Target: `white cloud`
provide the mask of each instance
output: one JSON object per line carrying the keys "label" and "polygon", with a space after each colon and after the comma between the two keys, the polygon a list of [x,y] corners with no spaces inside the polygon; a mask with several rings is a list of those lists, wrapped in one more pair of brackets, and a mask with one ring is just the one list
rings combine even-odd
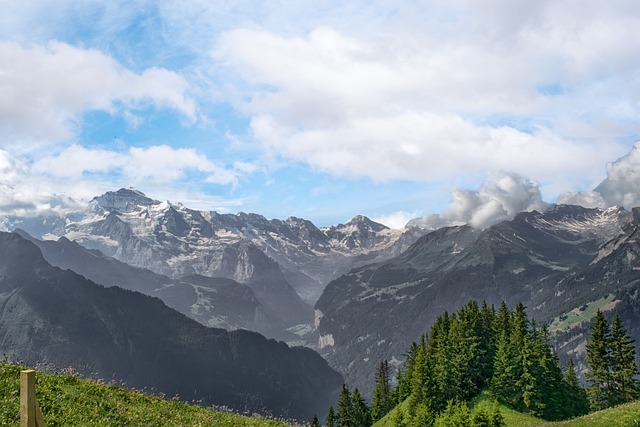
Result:
{"label": "white cloud", "polygon": [[592,191],[585,191],[575,193],[571,192],[561,195],[558,199],[558,203],[572,204],[576,204],[588,207],[603,207],[620,206],[630,209],[634,207],[640,206],[640,142],[637,142],[629,153],[615,161],[607,164],[607,177]]}
{"label": "white cloud", "polygon": [[88,149],[79,145],[71,145],[63,150],[59,155],[55,156],[45,157],[39,160],[32,166],[31,171],[37,174],[49,175],[57,177],[73,178],[80,179],[85,172],[94,173],[108,173],[112,170],[124,167],[128,161],[127,156],[110,150],[102,149]]}
{"label": "white cloud", "polygon": [[80,125],[82,113],[93,110],[100,110],[112,113],[127,112],[149,106],[172,109],[189,120],[195,120],[196,106],[187,94],[190,85],[180,76],[165,69],[152,67],[138,73],[128,70],[110,57],[96,50],[78,48],[55,40],[44,45],[33,45],[26,48],[12,42],[0,42],[0,144],[7,146],[23,139],[46,140],[52,142],[69,139]]}
{"label": "white cloud", "polygon": [[486,182],[477,190],[455,190],[452,195],[452,203],[445,213],[429,215],[412,221],[409,224],[429,229],[435,229],[446,226],[468,224],[476,228],[484,228],[501,221],[513,218],[517,214],[524,211],[537,210],[541,211],[546,209],[547,205],[542,199],[537,183],[519,175],[512,173],[501,172],[492,174]]}
{"label": "white cloud", "polygon": [[[299,161],[333,174],[385,180],[399,179],[432,180],[468,173],[509,170],[546,182],[566,176],[572,185],[599,176],[602,159],[618,157],[625,149],[615,138],[634,132],[640,109],[634,99],[640,92],[640,80],[620,77],[640,73],[640,58],[629,56],[629,45],[640,48],[640,10],[626,3],[603,5],[593,1],[579,5],[572,1],[536,2],[523,9],[500,0],[481,5],[467,1],[454,1],[446,6],[431,4],[422,12],[411,2],[403,2],[386,26],[363,33],[360,20],[351,31],[336,21],[337,29],[319,25],[309,32],[289,35],[249,26],[223,33],[213,53],[219,71],[221,64],[237,78],[227,77],[233,85],[227,94],[237,107],[252,117],[252,132],[268,153]],[[411,20],[410,11],[415,11],[420,19]]]}
{"label": "white cloud", "polygon": [[42,158],[33,164],[31,172],[42,175],[47,175],[59,178],[72,178],[77,180],[83,178],[87,174],[114,175],[114,179],[124,180],[132,185],[137,185],[150,181],[161,184],[184,180],[189,172],[196,172],[203,175],[203,182],[222,185],[237,185],[239,173],[249,173],[251,169],[248,164],[242,163],[236,164],[236,168],[228,169],[211,161],[205,156],[199,153],[194,149],[180,148],[176,149],[166,145],[152,146],[144,148],[132,147],[125,152],[118,152],[106,149],[91,149],[76,145],[71,145],[57,155]]}
{"label": "white cloud", "polygon": [[419,213],[415,212],[397,211],[386,215],[378,216],[371,218],[374,221],[390,227],[388,228],[397,229],[403,228],[410,220],[415,219],[418,214]]}
{"label": "white cloud", "polygon": [[[103,149],[92,149],[74,145],[53,156],[45,157],[30,165],[16,158],[0,148],[0,212],[2,217],[12,215],[28,216],[41,215],[61,215],[82,208],[88,200],[107,191],[133,186],[153,197],[185,203],[188,207],[226,212],[231,208],[242,206],[244,199],[208,194],[202,190],[202,183],[234,186],[242,174],[251,172],[246,164],[237,169],[227,169],[209,160],[192,149],[176,149],[166,146],[153,146],[145,149],[135,148],[120,152]],[[200,179],[194,179],[192,173],[200,174]]]}

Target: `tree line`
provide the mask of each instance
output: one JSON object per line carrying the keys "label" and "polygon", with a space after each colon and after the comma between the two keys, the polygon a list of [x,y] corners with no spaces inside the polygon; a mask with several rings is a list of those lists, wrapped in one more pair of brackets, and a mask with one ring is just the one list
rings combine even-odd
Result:
{"label": "tree line", "polygon": [[485,406],[469,409],[467,403],[484,389],[489,389],[494,398],[512,408],[548,420],[560,420],[570,418],[640,398],[640,388],[634,377],[638,375],[638,367],[635,362],[635,350],[617,314],[610,325],[599,310],[596,315],[587,349],[587,359],[590,369],[585,374],[589,384],[586,389],[581,385],[572,358],[563,371],[554,349],[549,344],[549,332],[545,326],[541,327],[528,318],[524,305],[520,303],[511,311],[503,302],[497,310],[483,302],[480,307],[476,301],[471,301],[455,313],[445,313],[438,317],[428,334],[423,334],[418,342],[413,342],[405,355],[405,362],[398,372],[396,386],[391,386],[388,362],[383,360],[378,367],[372,405],[368,406],[356,388],[352,393],[344,384],[339,398],[336,411],[331,407],[326,419],[327,427],[366,427],[383,417],[400,403],[407,402],[403,406],[406,410],[396,410],[393,421],[395,426],[402,427],[411,425],[438,426],[460,425],[496,427],[505,425],[497,403],[490,408]]}

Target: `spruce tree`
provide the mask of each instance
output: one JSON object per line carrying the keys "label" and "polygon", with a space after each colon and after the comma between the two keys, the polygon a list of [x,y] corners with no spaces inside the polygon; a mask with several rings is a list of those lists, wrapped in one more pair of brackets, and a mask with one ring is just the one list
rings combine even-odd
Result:
{"label": "spruce tree", "polygon": [[357,388],[355,388],[352,395],[352,417],[353,427],[368,427],[372,424],[370,407],[368,407]]}
{"label": "spruce tree", "polygon": [[616,314],[612,323],[611,330],[610,350],[611,362],[611,394],[609,397],[609,404],[612,406],[632,401],[640,398],[640,389],[634,379],[638,374],[638,368],[635,361],[636,355],[632,340],[628,336],[622,325],[619,315]]}
{"label": "spruce tree", "polygon": [[314,414],[310,427],[320,427],[320,424],[318,418],[316,414]]}
{"label": "spruce tree", "polygon": [[590,384],[588,390],[591,407],[594,411],[604,409],[610,406],[611,386],[611,373],[610,330],[607,322],[602,312],[598,309],[592,328],[590,340],[587,344],[587,359],[590,369],[585,375]]}
{"label": "spruce tree", "polygon": [[498,341],[494,360],[493,375],[490,385],[490,388],[494,396],[499,400],[513,406],[517,401],[518,392],[516,384],[519,379],[516,375],[515,361],[515,357],[513,353],[509,338],[503,330]]}
{"label": "spruce tree", "polygon": [[389,372],[388,361],[386,360],[380,363],[376,376],[376,382],[372,404],[371,412],[372,414],[372,419],[374,422],[380,419],[390,411],[394,405],[389,380]]}
{"label": "spruce tree", "polygon": [[584,415],[589,412],[589,400],[586,391],[579,382],[575,369],[574,363],[572,358],[569,358],[563,380],[563,384],[566,390],[563,394],[565,402],[564,407],[563,418],[569,418]]}
{"label": "spruce tree", "polygon": [[355,427],[353,416],[353,406],[350,392],[346,384],[343,384],[338,400],[337,407],[337,427]]}
{"label": "spruce tree", "polygon": [[333,406],[330,406],[326,419],[326,427],[337,427],[337,421],[334,410]]}

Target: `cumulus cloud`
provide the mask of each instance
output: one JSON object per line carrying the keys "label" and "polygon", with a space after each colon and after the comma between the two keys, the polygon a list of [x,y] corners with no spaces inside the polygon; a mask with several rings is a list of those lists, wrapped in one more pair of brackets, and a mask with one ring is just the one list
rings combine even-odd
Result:
{"label": "cumulus cloud", "polygon": [[543,201],[537,183],[517,174],[504,172],[493,173],[486,182],[477,190],[464,190],[458,189],[453,192],[451,205],[445,213],[429,215],[412,221],[407,225],[417,226],[428,229],[435,229],[446,226],[468,224],[476,228],[484,228],[504,220],[510,219],[520,212],[535,210],[545,210],[548,205]]}
{"label": "cumulus cloud", "polygon": [[28,166],[0,148],[0,211],[5,215],[19,215],[23,216],[46,215],[59,215],[79,207],[74,199],[59,193],[55,193],[47,182],[43,182],[30,174]]}
{"label": "cumulus cloud", "polygon": [[202,174],[204,182],[213,184],[226,185],[237,185],[240,173],[248,173],[252,171],[242,162],[237,169],[228,169],[221,165],[215,163],[193,149],[180,148],[176,149],[166,145],[152,146],[144,148],[132,147],[124,152],[118,152],[106,149],[91,149],[76,145],[71,145],[56,155],[42,158],[33,164],[31,171],[38,174],[64,178],[80,179],[86,174],[117,174],[119,178],[135,186],[148,180],[161,184],[184,180],[190,171]]}
{"label": "cumulus cloud", "polygon": [[374,221],[380,223],[389,227],[393,229],[399,229],[404,227],[410,220],[415,219],[419,214],[416,212],[396,211],[386,215],[378,216],[371,218]]}
{"label": "cumulus cloud", "polygon": [[217,195],[207,194],[202,185],[214,184],[234,187],[242,176],[255,172],[248,164],[239,164],[237,168],[227,168],[212,161],[193,149],[176,149],[166,146],[153,146],[146,148],[130,148],[121,152],[71,145],[56,155],[44,157],[32,163],[18,159],[0,148],[0,212],[2,217],[14,215],[29,217],[37,215],[62,215],[83,208],[88,200],[107,191],[133,186],[142,190],[152,197],[186,203],[193,208],[226,212],[232,207],[242,206],[243,198],[227,198]]}
{"label": "cumulus cloud", "polygon": [[629,153],[615,161],[607,164],[607,176],[596,188],[591,191],[575,192],[569,192],[562,195],[558,198],[558,203],[569,204],[575,204],[587,207],[599,207],[603,208],[615,206],[620,206],[630,209],[634,207],[640,206],[640,142],[636,142],[634,146]]}
{"label": "cumulus cloud", "polygon": [[96,50],[79,48],[60,42],[52,41],[42,45],[23,46],[12,42],[0,42],[0,137],[0,144],[7,145],[24,138],[53,142],[71,138],[79,124],[83,113],[93,110],[101,110],[111,113],[126,112],[150,106],[175,110],[188,120],[195,120],[196,104],[187,94],[189,86],[186,80],[174,72],[161,68],[151,67],[139,73],[129,70],[107,55]]}
{"label": "cumulus cloud", "polygon": [[485,173],[492,170],[511,170],[542,182],[562,178],[575,182],[597,176],[602,159],[619,157],[625,148],[614,137],[632,131],[639,109],[632,95],[640,93],[640,82],[635,79],[620,79],[620,75],[635,75],[640,69],[640,59],[628,56],[627,43],[640,48],[640,36],[635,29],[640,21],[639,13],[624,5],[604,6],[591,2],[577,14],[574,2],[537,2],[524,11],[500,1],[481,6],[469,1],[456,1],[444,6],[435,5],[418,16],[433,25],[413,26],[406,2],[399,6],[399,15],[410,28],[402,32],[390,18],[392,32],[359,34],[337,24],[338,29],[319,26],[302,35],[283,35],[270,29],[244,28],[227,31],[220,36],[212,57],[237,77],[228,95],[239,109],[251,116],[251,131],[267,152],[299,161],[335,175],[367,177],[377,181],[398,179],[427,180],[441,179],[464,173]]}

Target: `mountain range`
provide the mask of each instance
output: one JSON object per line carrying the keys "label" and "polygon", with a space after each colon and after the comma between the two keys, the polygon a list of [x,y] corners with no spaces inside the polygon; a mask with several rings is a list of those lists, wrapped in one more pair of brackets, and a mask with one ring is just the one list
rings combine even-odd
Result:
{"label": "mountain range", "polygon": [[85,209],[59,217],[1,217],[0,224],[36,244],[49,264],[75,272],[102,286],[124,288],[159,298],[168,306],[205,325],[233,330],[248,329],[294,344],[303,344],[315,349],[352,385],[370,397],[377,365],[386,358],[396,368],[412,340],[417,340],[443,311],[453,311],[470,299],[496,305],[504,301],[511,307],[521,300],[538,323],[552,324],[559,357],[575,356],[584,369],[584,348],[589,319],[585,314],[593,307],[622,314],[627,329],[636,340],[640,339],[640,241],[640,211],[612,208],[604,210],[571,205],[552,205],[543,212],[530,211],[481,230],[465,225],[426,230],[416,226],[394,231],[361,215],[344,224],[320,229],[305,219],[269,220],[257,214],[224,214],[191,210],[182,205],[154,200],[135,190],[122,189],[95,197]]}
{"label": "mountain range", "polygon": [[84,375],[123,382],[130,386],[205,404],[225,405],[240,410],[257,411],[278,416],[308,419],[314,414],[325,410],[337,397],[343,379],[314,351],[303,347],[291,348],[281,342],[267,339],[257,333],[242,330],[234,331],[206,327],[169,308],[158,299],[117,287],[104,288],[70,270],[62,270],[47,263],[38,247],[16,233],[0,233],[0,350],[6,358],[34,364],[46,364],[57,368],[72,367]]}
{"label": "mountain range", "polygon": [[[639,215],[636,209],[631,213],[619,207],[603,210],[556,204],[544,212],[531,211],[519,214],[514,219],[480,230],[465,226],[441,228],[424,236],[400,256],[356,269],[330,283],[315,306],[318,314],[317,330],[319,350],[335,368],[344,374],[347,382],[369,393],[374,383],[375,366],[387,358],[394,366],[399,364],[409,344],[430,328],[437,316],[446,311],[452,312],[461,304],[471,299],[498,305],[504,300],[511,308],[518,302],[524,302],[538,323],[548,323],[573,309],[613,294],[619,304],[612,307],[629,311],[624,321],[632,336],[640,339],[640,319],[637,315],[639,295]],[[570,352],[584,359],[585,330],[575,329],[564,335],[563,358]]]}
{"label": "mountain range", "polygon": [[[50,263],[65,268],[70,268],[101,284],[108,286],[117,285],[160,297],[169,305],[206,325],[256,330],[270,337],[294,341],[299,338],[293,331],[305,330],[314,320],[312,306],[328,282],[356,266],[390,257],[400,253],[425,232],[421,229],[393,230],[359,215],[348,223],[321,229],[316,227],[309,221],[292,217],[286,220],[268,220],[260,215],[240,213],[236,215],[191,210],[182,205],[154,200],[135,190],[121,189],[94,198],[85,209],[62,217],[3,217],[0,222],[7,231],[21,230],[36,238],[49,241],[61,239],[60,246],[69,246],[73,241],[80,245],[71,249],[57,248],[48,242],[39,245]],[[229,301],[238,298],[240,312],[231,314],[222,300],[214,304],[214,294]],[[203,277],[231,279],[245,287],[224,286],[220,280],[203,282]],[[115,262],[115,260],[165,276],[161,277],[132,270]],[[80,255],[81,247],[91,251]],[[113,273],[113,269],[128,273]]]}

